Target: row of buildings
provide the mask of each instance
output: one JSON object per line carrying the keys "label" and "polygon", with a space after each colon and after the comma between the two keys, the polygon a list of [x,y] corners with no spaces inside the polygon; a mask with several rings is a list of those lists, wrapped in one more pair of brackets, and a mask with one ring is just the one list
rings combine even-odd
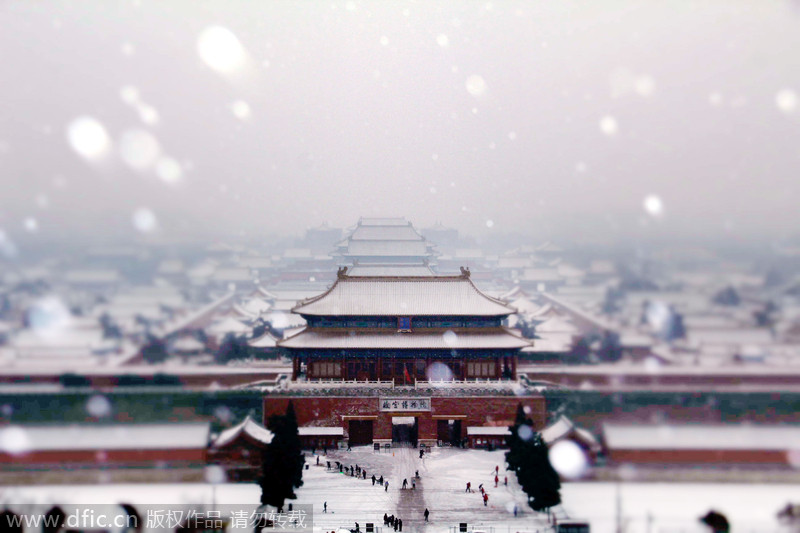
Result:
{"label": "row of buildings", "polygon": [[[405,219],[361,219],[345,239],[334,243],[325,263],[293,249],[284,250],[282,266],[268,284],[248,279],[228,286],[206,285],[206,298],[194,298],[191,281],[159,277],[156,286],[83,292],[69,302],[96,295],[85,308],[54,305],[14,318],[18,303],[37,296],[37,286],[25,286],[7,299],[5,363],[0,372],[0,388],[47,384],[64,389],[66,373],[81,377],[80,386],[110,391],[125,385],[120,376],[148,376],[148,383],[169,377],[169,384],[199,390],[240,388],[263,396],[263,420],[293,404],[307,445],[467,445],[480,447],[502,445],[518,407],[522,405],[538,429],[576,442],[591,460],[612,464],[721,464],[731,461],[768,467],[794,465],[796,455],[789,444],[762,445],[741,425],[704,428],[667,421],[627,427],[624,410],[591,424],[592,434],[548,410],[548,391],[709,390],[794,391],[800,384],[800,375],[786,365],[771,373],[769,361],[743,357],[743,327],[723,327],[728,319],[751,321],[765,347],[792,329],[774,326],[779,317],[791,317],[792,292],[784,286],[779,308],[766,309],[764,290],[746,276],[732,289],[706,289],[707,306],[692,307],[693,301],[677,283],[653,289],[650,278],[628,279],[613,263],[593,261],[582,267],[561,258],[565,252],[549,243],[491,256],[474,249],[438,250]],[[98,323],[103,343],[117,343],[105,352],[92,345],[67,356],[63,343],[80,324],[96,331]],[[192,455],[197,465],[211,464],[218,459],[247,467],[243,451],[217,452],[222,447],[206,429],[202,455]],[[708,360],[710,332],[700,344],[691,339],[704,327],[718,331],[716,338],[733,349],[726,360]],[[232,336],[246,340],[249,357],[223,364],[213,357]],[[146,347],[156,341],[164,343],[168,361],[149,365]],[[251,420],[231,427],[243,435],[265,435],[263,427]],[[138,314],[126,322],[120,309],[153,306],[151,318]],[[762,428],[771,435],[792,436],[794,426]],[[6,450],[9,465],[19,460],[19,454]],[[110,456],[78,454],[101,463]],[[790,337],[783,337],[789,358],[793,347]],[[27,335],[47,348],[32,344],[25,350]],[[772,325],[758,323],[762,310]],[[27,454],[33,465],[45,456]],[[260,263],[266,273],[275,264]]]}

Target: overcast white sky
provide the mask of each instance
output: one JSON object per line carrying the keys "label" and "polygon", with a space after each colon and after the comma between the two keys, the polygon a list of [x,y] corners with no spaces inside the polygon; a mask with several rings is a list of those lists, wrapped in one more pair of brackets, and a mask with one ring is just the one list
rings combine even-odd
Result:
{"label": "overcast white sky", "polygon": [[18,240],[151,234],[170,239],[225,234],[297,234],[324,221],[345,227],[362,215],[405,215],[421,227],[440,221],[470,233],[506,232],[626,238],[631,235],[779,236],[791,232],[800,223],[800,4],[788,1],[582,1],[458,2],[142,1],[6,1],[0,4],[0,230]]}

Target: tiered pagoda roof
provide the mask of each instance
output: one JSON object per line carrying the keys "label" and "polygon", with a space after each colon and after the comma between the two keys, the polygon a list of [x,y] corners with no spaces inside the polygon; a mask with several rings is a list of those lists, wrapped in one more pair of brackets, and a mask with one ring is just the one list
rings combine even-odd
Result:
{"label": "tiered pagoda roof", "polygon": [[[327,325],[312,325],[279,342],[279,346],[296,349],[327,350],[355,349],[360,350],[380,349],[397,350],[517,350],[531,344],[511,329],[500,326],[500,319],[517,311],[501,300],[487,296],[477,289],[470,279],[468,269],[456,276],[349,276],[345,267],[338,272],[337,280],[330,289],[316,297],[301,301],[292,311],[305,317],[321,317],[328,321]],[[347,327],[340,320],[348,317],[410,317],[410,327],[400,331],[398,327],[372,326]],[[460,324],[449,327],[414,327],[414,317],[438,319],[448,316]],[[477,325],[473,324],[475,320],[483,321]],[[496,321],[487,325],[485,320]]]}
{"label": "tiered pagoda roof", "polygon": [[468,270],[457,276],[436,276],[404,277],[370,276],[356,277],[347,275],[347,266],[339,271],[337,280],[330,289],[316,297],[301,301],[291,312],[306,316],[492,316],[502,317],[515,313],[516,309],[499,300],[486,295],[477,289],[470,279]]}
{"label": "tiered pagoda roof", "polygon": [[340,257],[344,264],[369,261],[387,263],[407,264],[411,262],[417,264],[429,263],[437,253],[434,249],[434,245],[426,240],[405,218],[361,218],[348,237],[339,243],[334,254]]}

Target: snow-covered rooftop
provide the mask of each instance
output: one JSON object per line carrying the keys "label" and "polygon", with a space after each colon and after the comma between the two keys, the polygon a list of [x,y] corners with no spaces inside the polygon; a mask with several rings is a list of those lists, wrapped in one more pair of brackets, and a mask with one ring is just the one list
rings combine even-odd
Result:
{"label": "snow-covered rooftop", "polygon": [[209,423],[183,423],[179,424],[148,424],[76,425],[20,426],[7,426],[0,431],[21,431],[16,438],[23,444],[21,448],[25,451],[83,450],[201,449],[207,447],[210,427]]}
{"label": "snow-covered rooftop", "polygon": [[685,450],[701,449],[724,450],[790,450],[795,448],[800,440],[800,426],[756,425],[644,425],[640,424],[632,425],[604,424],[603,429],[606,445],[611,449],[639,449],[662,450],[678,449]]}
{"label": "snow-covered rooftop", "polygon": [[503,316],[516,312],[514,308],[479,291],[467,276],[440,276],[391,278],[373,277],[353,277],[342,275],[329,290],[315,298],[301,302],[293,311],[297,314],[323,316],[329,315],[356,316]]}
{"label": "snow-covered rooftop", "polygon": [[479,328],[427,329],[400,333],[393,329],[325,328],[309,328],[280,342],[280,346],[290,348],[345,349],[372,348],[403,349],[441,349],[445,350],[490,348],[495,349],[514,349],[529,346],[530,342],[514,334],[506,328]]}
{"label": "snow-covered rooftop", "polygon": [[272,348],[276,347],[277,343],[277,339],[268,332],[266,332],[259,337],[252,339],[248,341],[248,346],[255,348]]}
{"label": "snow-covered rooftop", "polygon": [[349,237],[350,241],[363,240],[401,240],[422,241],[423,237],[410,225],[400,226],[401,225],[381,226],[371,226],[359,225]]}
{"label": "snow-covered rooftop", "polygon": [[247,416],[243,421],[236,425],[221,432],[217,438],[212,443],[212,448],[220,448],[234,441],[239,435],[244,434],[257,441],[263,444],[268,444],[272,441],[273,433],[259,424],[252,420],[251,416]]}
{"label": "snow-covered rooftop", "polygon": [[365,265],[357,264],[348,270],[348,275],[354,277],[381,277],[385,276],[394,277],[408,277],[433,276],[436,274],[426,265],[375,265]]}
{"label": "snow-covered rooftop", "polygon": [[347,249],[343,255],[348,256],[388,256],[411,257],[424,257],[430,255],[428,248],[429,244],[425,241],[419,240],[401,240],[394,241],[390,240],[372,241],[354,241],[349,242]]}

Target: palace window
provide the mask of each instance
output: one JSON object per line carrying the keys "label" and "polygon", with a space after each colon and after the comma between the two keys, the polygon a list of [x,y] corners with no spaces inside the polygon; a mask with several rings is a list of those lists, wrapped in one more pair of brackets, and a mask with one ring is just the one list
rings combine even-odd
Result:
{"label": "palace window", "polygon": [[495,377],[495,362],[468,362],[466,370],[468,377],[477,378],[484,378]]}
{"label": "palace window", "polygon": [[311,365],[311,377],[318,377],[322,378],[329,377],[341,377],[341,363],[335,362],[313,362]]}

